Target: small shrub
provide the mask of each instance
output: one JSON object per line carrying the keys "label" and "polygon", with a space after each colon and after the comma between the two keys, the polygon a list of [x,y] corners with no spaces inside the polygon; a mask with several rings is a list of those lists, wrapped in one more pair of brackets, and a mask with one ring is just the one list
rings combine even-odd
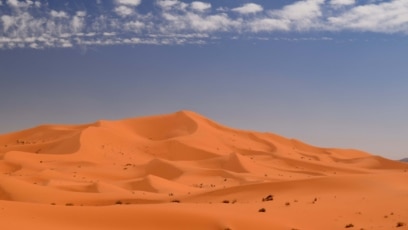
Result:
{"label": "small shrub", "polygon": [[118,201],[117,200],[115,204],[117,205],[119,205],[123,204],[123,202],[119,200]]}
{"label": "small shrub", "polygon": [[64,205],[69,206],[74,206],[74,204],[72,203],[67,203]]}
{"label": "small shrub", "polygon": [[405,226],[405,223],[401,222],[398,222],[396,226],[397,227],[401,227]]}
{"label": "small shrub", "polygon": [[175,199],[170,202],[176,203],[180,203],[180,200],[176,199]]}
{"label": "small shrub", "polygon": [[352,224],[348,224],[344,227],[347,228],[351,228],[355,226]]}
{"label": "small shrub", "polygon": [[223,200],[222,203],[223,203],[227,204],[231,202],[228,200]]}
{"label": "small shrub", "polygon": [[290,202],[286,202],[285,204],[286,206],[290,206]]}
{"label": "small shrub", "polygon": [[266,209],[264,208],[262,208],[257,211],[259,212],[266,212]]}
{"label": "small shrub", "polygon": [[263,198],[262,199],[263,202],[268,201],[273,201],[273,195],[268,195],[267,197]]}

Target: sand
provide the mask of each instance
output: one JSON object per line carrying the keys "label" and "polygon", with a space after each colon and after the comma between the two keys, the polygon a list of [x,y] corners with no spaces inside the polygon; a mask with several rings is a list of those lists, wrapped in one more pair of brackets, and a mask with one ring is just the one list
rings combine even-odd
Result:
{"label": "sand", "polygon": [[408,164],[390,160],[361,151],[353,150],[317,147],[273,134],[239,130],[223,126],[193,112],[182,111],[172,114],[112,121],[103,120],[87,125],[45,125],[0,136],[0,229],[204,229],[225,230],[252,229],[297,230],[374,229],[408,229]]}

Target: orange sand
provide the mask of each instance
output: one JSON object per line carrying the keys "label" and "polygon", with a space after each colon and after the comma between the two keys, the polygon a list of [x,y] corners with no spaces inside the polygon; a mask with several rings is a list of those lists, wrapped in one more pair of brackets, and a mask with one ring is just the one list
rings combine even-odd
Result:
{"label": "orange sand", "polygon": [[[57,125],[47,125],[0,136],[0,229],[88,229],[205,229],[224,230],[228,229],[321,230],[352,229],[408,229],[408,164],[390,160],[359,151],[316,147],[272,134],[235,130],[218,124],[193,112],[183,111],[174,114],[114,121],[99,121],[93,124],[73,126]],[[273,200],[261,201],[269,195],[273,195]],[[263,207],[266,212],[258,212]]]}

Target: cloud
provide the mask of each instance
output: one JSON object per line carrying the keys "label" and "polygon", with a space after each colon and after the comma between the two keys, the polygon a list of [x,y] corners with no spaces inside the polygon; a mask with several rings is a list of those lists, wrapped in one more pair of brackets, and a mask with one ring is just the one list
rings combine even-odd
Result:
{"label": "cloud", "polygon": [[328,19],[331,30],[350,30],[375,32],[386,33],[396,33],[401,32],[408,35],[408,1],[404,0],[395,0],[390,2],[382,2],[378,4],[361,5],[355,7],[350,10],[336,16],[329,17]]}
{"label": "cloud", "polygon": [[227,31],[234,24],[232,20],[229,19],[227,15],[223,14],[205,16],[200,14],[190,12],[184,15],[179,15],[168,13],[164,13],[163,16],[167,23],[161,26],[159,30],[166,33],[171,33],[183,31],[206,32],[223,31]]}
{"label": "cloud", "polygon": [[355,4],[355,0],[331,0],[330,3],[332,5],[336,7],[344,6],[353,5]]}
{"label": "cloud", "polygon": [[308,0],[304,1],[299,1],[294,3],[286,6],[281,10],[276,11],[272,14],[276,14],[283,18],[296,21],[308,19],[313,19],[322,15],[322,11],[321,10],[320,5],[324,3],[324,0]]}
{"label": "cloud", "polygon": [[4,16],[1,16],[1,20],[3,25],[3,30],[4,32],[8,31],[8,30],[14,23],[14,18],[10,16],[6,15],[2,15]]}
{"label": "cloud", "polygon": [[225,14],[212,15],[204,17],[201,16],[196,14],[188,14],[187,17],[187,21],[190,28],[195,31],[200,32],[226,31],[227,31],[232,27],[233,27],[235,23]]}
{"label": "cloud", "polygon": [[281,31],[289,31],[290,29],[290,22],[287,20],[282,20],[270,18],[263,18],[261,19],[257,19],[249,23],[249,29],[254,32],[262,32]]}
{"label": "cloud", "polygon": [[[35,6],[36,6],[40,3],[37,1],[35,2],[31,0],[26,0],[22,1],[16,0],[6,0],[6,4],[10,7],[15,9],[24,8],[30,7],[34,5]],[[2,5],[2,1],[0,1],[0,6]]]}
{"label": "cloud", "polygon": [[72,19],[71,23],[71,27],[73,32],[76,33],[80,32],[85,26],[84,22],[85,22],[84,18],[86,14],[84,11],[77,11],[75,16]]}
{"label": "cloud", "polygon": [[85,17],[87,13],[84,11],[77,11],[76,14],[76,16],[81,17]]}
{"label": "cloud", "polygon": [[210,3],[206,3],[198,1],[195,1],[191,3],[191,8],[194,10],[202,12],[210,9],[211,8],[211,4]]}
{"label": "cloud", "polygon": [[271,11],[272,17],[275,17],[290,21],[292,26],[295,30],[309,30],[321,26],[320,23],[319,18],[323,15],[321,7],[325,0],[306,0],[304,1],[299,1],[292,4],[284,7],[280,10]]}
{"label": "cloud", "polygon": [[260,5],[253,3],[247,3],[240,7],[234,8],[231,10],[241,14],[252,14],[257,13],[263,11],[263,7]]}
{"label": "cloud", "polygon": [[59,11],[51,10],[50,15],[52,16],[50,17],[57,18],[68,18],[68,14],[67,13],[63,11]]}
{"label": "cloud", "polygon": [[134,14],[135,13],[134,8],[139,5],[141,4],[141,0],[115,0],[115,3],[119,6],[116,6],[113,10],[116,14],[122,17],[127,17]]}
{"label": "cloud", "polygon": [[17,0],[7,0],[7,4],[11,7],[19,7],[19,1]]}
{"label": "cloud", "polygon": [[189,4],[176,0],[157,0],[156,4],[163,10],[166,11],[173,10],[184,11],[187,9],[188,5]]}
{"label": "cloud", "polygon": [[121,5],[122,6],[115,7],[114,10],[115,13],[122,17],[125,17],[133,14],[134,12],[133,8],[127,6]]}
{"label": "cloud", "polygon": [[135,32],[139,32],[146,27],[145,23],[141,22],[142,21],[134,20],[136,21],[131,21],[127,22],[124,24],[124,28],[128,31]]}
{"label": "cloud", "polygon": [[122,5],[135,6],[139,6],[137,5],[141,4],[141,0],[116,0],[116,3]]}
{"label": "cloud", "polygon": [[[68,7],[63,9],[37,0],[0,0],[0,49],[28,48],[39,49],[50,47],[56,47],[67,48],[81,46],[87,46],[143,44],[154,45],[189,44],[198,44],[242,37],[266,40],[275,40],[277,31],[287,33],[296,32],[296,36],[317,32],[320,36],[325,33],[337,32],[367,32],[408,35],[408,0],[391,0],[360,2],[353,0],[299,0],[285,5],[279,8],[267,8],[259,4],[249,3],[242,5],[231,3],[218,2],[215,10],[208,0],[199,1],[177,0],[154,0],[150,9],[146,6],[142,11],[135,10],[143,2],[139,0],[112,0],[114,5],[102,4],[100,0],[93,1],[96,7]],[[290,41],[306,41],[301,39],[291,38]]]}

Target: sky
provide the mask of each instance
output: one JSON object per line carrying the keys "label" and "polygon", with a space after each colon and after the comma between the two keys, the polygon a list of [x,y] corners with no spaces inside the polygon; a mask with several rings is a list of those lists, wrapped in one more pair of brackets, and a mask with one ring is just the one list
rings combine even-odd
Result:
{"label": "sky", "polygon": [[87,123],[102,119],[110,120],[175,112],[181,110],[192,110],[225,125],[241,129],[271,132],[319,146],[358,149],[393,159],[408,157],[408,89],[407,65],[408,55],[408,0],[302,0],[298,1],[228,0],[189,1],[185,0],[59,0],[0,0],[0,133],[6,133],[48,123],[67,124]]}

